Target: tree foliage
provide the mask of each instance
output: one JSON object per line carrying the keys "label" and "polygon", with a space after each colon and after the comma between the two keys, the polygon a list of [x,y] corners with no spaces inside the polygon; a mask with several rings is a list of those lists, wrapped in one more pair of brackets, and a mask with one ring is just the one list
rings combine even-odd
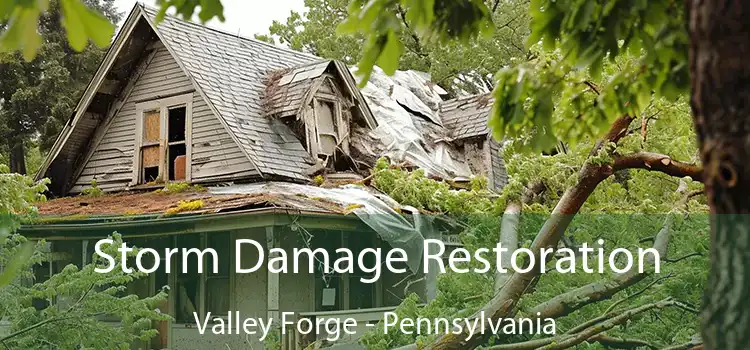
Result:
{"label": "tree foliage", "polygon": [[[0,264],[3,268],[0,274],[0,319],[10,323],[10,330],[0,335],[0,343],[9,348],[115,348],[129,347],[132,342],[139,339],[146,341],[156,335],[151,322],[170,319],[168,315],[160,313],[158,307],[166,300],[167,294],[163,291],[152,297],[141,298],[125,292],[128,285],[146,276],[139,272],[126,275],[118,265],[112,272],[104,274],[93,271],[97,266],[105,264],[98,255],[93,254],[91,263],[82,267],[69,264],[48,279],[41,281],[35,279],[34,268],[39,269],[41,264],[60,264],[71,257],[50,253],[46,241],[31,242],[14,232],[23,220],[28,220],[35,215],[34,203],[45,199],[43,193],[46,189],[47,180],[36,182],[24,175],[7,173],[7,167],[0,164],[0,224]],[[121,236],[115,233],[112,237],[115,243],[104,248],[109,254],[118,255],[117,248],[122,242]],[[118,322],[117,327],[104,321],[108,319]],[[130,256],[137,254],[135,249]]]}
{"label": "tree foliage", "polygon": [[[71,41],[68,27],[73,25],[60,19],[67,13],[65,6],[84,6],[70,1],[53,0],[49,2],[47,10],[38,15],[38,32],[43,38],[32,59],[22,57],[21,53],[6,51],[0,53],[0,135],[5,141],[0,147],[8,152],[13,172],[24,172],[23,157],[25,152],[27,156],[36,152],[33,148],[39,147],[43,153],[52,146],[61,128],[67,121],[82,91],[98,67],[105,51],[94,45]],[[118,21],[122,15],[115,10],[113,0],[87,0],[83,3],[91,7],[92,11],[102,12],[109,27]],[[109,36],[103,44],[103,48],[109,45]],[[92,24],[87,24],[82,30],[87,30]],[[97,35],[107,32],[99,29]],[[85,17],[82,21],[89,22]]]}
{"label": "tree foliage", "polygon": [[[8,0],[0,3],[0,20],[2,32],[0,36],[0,50],[5,51],[19,50],[27,61],[33,60],[45,39],[37,30],[40,22],[44,22],[48,11],[57,8],[55,2],[50,8],[50,0],[31,1],[23,0]],[[114,25],[104,16],[99,12],[91,8],[91,1],[71,0],[58,0],[60,14],[56,18],[65,30],[70,47],[77,51],[81,51],[86,47],[89,40],[98,46],[103,48],[108,46],[114,32]]]}
{"label": "tree foliage", "polygon": [[[526,9],[527,0],[499,1],[491,13],[495,24],[491,35],[476,38],[470,45],[463,45],[457,42],[439,41],[421,37],[415,28],[411,26],[404,7],[397,5],[391,6],[393,27],[400,30],[392,32],[398,37],[393,43],[401,43],[400,47],[395,48],[401,53],[396,62],[400,69],[412,69],[431,73],[433,81],[455,92],[478,92],[491,86],[491,77],[498,69],[526,56],[527,52],[523,45],[528,31],[528,13]],[[349,65],[356,65],[363,57],[363,48],[367,43],[362,33],[352,33],[342,34],[336,29],[345,23],[349,7],[358,6],[359,1],[341,0],[306,0],[307,12],[301,13],[293,11],[285,22],[276,21],[270,26],[268,35],[255,36],[260,39],[281,44],[325,58],[341,60]]]}
{"label": "tree foliage", "polygon": [[[708,220],[705,198],[685,194],[699,193],[703,185],[688,178],[679,179],[662,173],[645,170],[629,170],[602,182],[588,199],[565,235],[566,247],[578,246],[585,241],[591,247],[600,238],[605,240],[604,250],[647,248],[652,244],[651,238],[659,232],[668,216],[678,213],[671,225],[671,239],[660,274],[650,275],[606,301],[591,304],[563,317],[557,318],[558,334],[562,334],[603,315],[671,298],[692,306],[699,305],[708,270]],[[479,248],[493,248],[499,240],[501,214],[509,202],[520,200],[531,187],[544,189],[525,201],[518,234],[521,246],[528,247],[542,227],[565,190],[573,185],[582,166],[587,162],[613,162],[611,157],[590,155],[590,145],[582,142],[561,153],[549,156],[516,152],[520,145],[507,144],[504,155],[511,183],[506,186],[500,198],[494,199],[491,193],[480,187],[467,190],[454,190],[446,183],[424,178],[420,172],[389,168],[381,161],[374,172],[373,185],[401,202],[434,213],[446,214],[460,222],[462,243],[472,252]],[[695,159],[697,150],[688,107],[684,100],[673,103],[659,99],[651,104],[643,118],[646,124],[646,133],[639,127],[634,128],[614,148],[608,150],[611,154],[647,151],[668,154],[677,159]],[[449,272],[438,277],[438,297],[422,308],[416,295],[405,299],[396,311],[401,317],[469,317],[494,296],[493,274],[459,274]],[[666,309],[631,319],[627,324],[608,331],[606,335],[619,339],[637,339],[657,348],[690,341],[699,331],[698,314],[682,309]],[[542,276],[536,286],[519,303],[518,317],[534,317],[539,305],[576,288],[613,278],[615,273],[591,274],[580,272],[573,274],[548,273]],[[370,349],[390,349],[409,344],[426,347],[435,337],[424,334],[407,335],[395,330],[384,334],[381,327],[376,327],[360,341]],[[544,335],[491,336],[484,346],[512,345],[542,339]],[[578,345],[584,349],[602,349],[602,344],[592,341]]]}

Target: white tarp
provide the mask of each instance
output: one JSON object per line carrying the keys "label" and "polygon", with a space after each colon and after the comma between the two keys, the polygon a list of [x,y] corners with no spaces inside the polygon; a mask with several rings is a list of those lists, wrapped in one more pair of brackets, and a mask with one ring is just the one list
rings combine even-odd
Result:
{"label": "white tarp", "polygon": [[[347,185],[337,188],[324,188],[300,184],[281,182],[234,184],[229,186],[209,188],[209,192],[217,195],[240,194],[277,194],[298,196],[303,195],[310,198],[322,198],[340,204],[342,208],[351,207],[357,207],[352,212],[361,220],[393,247],[403,249],[407,254],[407,263],[412,272],[418,272],[422,255],[424,237],[433,235],[425,230],[433,229],[428,220],[422,220],[419,211],[412,207],[401,206],[392,198],[356,185]],[[412,213],[413,223],[404,216],[397,212],[394,208]]]}
{"label": "white tarp", "polygon": [[425,170],[427,174],[449,179],[457,176],[470,178],[471,174],[466,165],[455,161],[446,156],[448,152],[442,147],[438,147],[439,141],[428,136],[429,130],[421,130],[415,125],[413,112],[419,118],[427,118],[435,124],[435,128],[442,129],[442,124],[438,111],[441,96],[445,91],[428,81],[423,74],[411,71],[398,71],[392,77],[385,74],[380,68],[376,66],[367,84],[361,91],[379,125],[376,129],[372,130],[371,135],[382,142],[387,152],[378,156],[387,156],[396,161],[405,161]]}

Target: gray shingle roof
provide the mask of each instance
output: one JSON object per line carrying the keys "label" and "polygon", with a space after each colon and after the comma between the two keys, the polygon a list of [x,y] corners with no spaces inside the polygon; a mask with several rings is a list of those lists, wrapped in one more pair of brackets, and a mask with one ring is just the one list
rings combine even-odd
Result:
{"label": "gray shingle roof", "polygon": [[266,115],[278,117],[283,117],[292,115],[296,115],[309,95],[314,84],[314,79],[320,77],[328,68],[332,63],[329,61],[323,61],[296,67],[290,70],[278,71],[271,75],[271,81],[267,84],[266,97]]}
{"label": "gray shingle roof", "polygon": [[490,132],[488,125],[488,120],[493,101],[489,94],[480,94],[446,101],[440,104],[440,115],[445,127],[451,131],[451,134],[454,139],[461,139],[484,135]]}
{"label": "gray shingle roof", "polygon": [[[321,59],[311,55],[278,47],[256,40],[244,38],[167,16],[157,26],[159,34],[167,47],[171,49],[205,95],[234,136],[241,148],[264,175],[273,175],[302,180],[308,180],[303,171],[310,166],[310,155],[288,127],[275,119],[266,117],[263,104],[267,76],[273,71],[321,61]],[[144,12],[153,22],[157,10],[144,6]]]}

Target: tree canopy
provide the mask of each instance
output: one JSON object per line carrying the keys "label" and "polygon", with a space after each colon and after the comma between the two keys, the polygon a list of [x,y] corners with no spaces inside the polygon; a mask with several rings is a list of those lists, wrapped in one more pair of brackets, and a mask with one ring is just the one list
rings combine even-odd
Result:
{"label": "tree canopy", "polygon": [[[37,147],[46,152],[54,142],[61,128],[67,121],[82,91],[88,83],[98,66],[104,54],[104,50],[95,45],[81,44],[72,39],[68,27],[72,25],[61,19],[71,11],[79,11],[77,5],[66,9],[74,2],[53,0],[47,4],[47,10],[38,15],[40,42],[38,47],[34,48],[33,55],[27,52],[21,53],[3,50],[0,54],[0,135],[5,141],[0,148],[11,154],[8,160],[12,171],[24,173],[28,170],[23,158]],[[86,12],[102,13],[109,29],[123,15],[115,10],[113,0],[86,0]],[[18,19],[11,14],[3,38],[7,38],[15,26],[28,24],[15,24]],[[2,48],[13,48],[13,42],[0,41]],[[98,43],[105,47],[109,46],[109,35],[106,40]],[[107,33],[106,28],[98,28],[97,34]]]}

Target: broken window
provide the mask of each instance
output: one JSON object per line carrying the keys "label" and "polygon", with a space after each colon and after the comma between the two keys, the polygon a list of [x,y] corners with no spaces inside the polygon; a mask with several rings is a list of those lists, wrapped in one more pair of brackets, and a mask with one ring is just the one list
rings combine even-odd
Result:
{"label": "broken window", "polygon": [[170,181],[180,181],[185,180],[186,151],[185,134],[185,129],[186,107],[182,107],[172,108],[168,109],[168,148],[167,165]]}
{"label": "broken window", "polygon": [[137,162],[138,167],[134,176],[134,183],[142,183],[187,180],[189,159],[187,159],[188,149],[188,132],[187,128],[191,103],[192,95],[184,95],[156,101],[145,102],[138,107],[141,111],[141,136]]}

